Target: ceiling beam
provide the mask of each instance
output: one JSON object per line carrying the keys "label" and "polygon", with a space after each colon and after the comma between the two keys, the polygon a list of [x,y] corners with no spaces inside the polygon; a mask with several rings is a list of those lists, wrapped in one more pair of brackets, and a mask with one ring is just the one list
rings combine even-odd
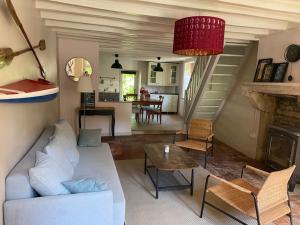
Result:
{"label": "ceiling beam", "polygon": [[45,25],[51,27],[56,27],[73,29],[85,31],[96,31],[108,33],[113,34],[117,34],[131,36],[148,36],[149,38],[153,37],[172,38],[174,34],[168,33],[162,33],[150,31],[142,31],[128,30],[121,28],[110,27],[91,24],[76,23],[64,21],[52,20],[46,19],[45,21]]}
{"label": "ceiling beam", "polygon": [[[229,13],[241,15],[245,15],[259,17],[286,21],[293,22],[300,22],[300,15],[292,14],[289,10],[289,13],[283,12],[274,12],[266,13],[266,7],[259,7],[262,1],[256,1],[256,3],[251,5],[253,6],[255,5],[256,7],[250,10],[245,4],[243,5],[239,4],[243,1],[236,0],[230,1],[232,0],[201,0],[200,5],[198,0],[183,0],[185,1],[179,0],[134,0],[137,2],[143,2],[162,5],[177,7],[185,8],[189,8],[202,10],[206,10],[216,12]],[[286,3],[290,0],[283,0],[284,3]],[[237,4],[229,4],[233,2]],[[269,7],[267,11],[271,11]],[[252,3],[255,1],[248,1]],[[274,0],[273,0],[272,4],[274,4]]]}
{"label": "ceiling beam", "polygon": [[78,23],[87,24],[91,24],[110,27],[125,28],[127,29],[125,30],[132,30],[153,31],[161,33],[172,33],[174,28],[172,27],[174,26],[160,25],[159,24],[148,26],[150,25],[144,22],[133,22],[127,21],[120,19],[115,20],[117,19],[102,18],[87,16],[65,13],[51,12],[41,11],[41,16],[43,19],[47,19],[63,21]]}
{"label": "ceiling beam", "polygon": [[73,35],[79,35],[93,37],[106,40],[122,40],[135,42],[150,43],[170,44],[174,43],[173,42],[173,38],[150,37],[146,36],[134,36],[136,37],[131,36],[115,34],[107,33],[103,32],[99,32],[83,31],[74,29],[62,28],[58,28],[54,27],[53,26],[52,31],[60,33],[68,34]]}
{"label": "ceiling beam", "polygon": [[83,2],[82,0],[49,0],[49,1],[62,3],[66,4],[105,10],[136,15],[158,17],[176,19],[182,18],[188,16],[202,15],[215,16],[225,19],[226,23],[229,25],[257,28],[269,29],[270,27],[274,30],[286,30],[289,26],[288,22],[284,21],[277,20],[264,18],[247,16],[243,15],[228,14],[219,12],[215,12],[205,11],[197,9],[182,9],[174,7],[149,4],[143,4],[135,2],[130,1],[121,1],[113,0],[115,1],[105,0],[91,0]]}
{"label": "ceiling beam", "polygon": [[[164,34],[157,32],[155,35],[155,32],[145,33],[145,31],[131,31],[121,28],[117,28],[105,26],[101,26],[92,24],[87,24],[68,22],[63,21],[51,20],[46,19],[45,21],[45,25],[50,27],[54,27],[65,28],[81,30],[86,31],[96,31],[109,33],[133,35],[142,35],[151,37],[152,36],[159,37],[163,37],[163,35]],[[240,40],[258,40],[258,39],[255,35],[251,34],[234,33],[230,32],[225,32],[225,38],[228,38]],[[170,38],[173,38],[173,34],[169,33],[171,34],[166,34],[164,35],[169,35]],[[169,36],[164,36],[164,37],[168,37]]]}
{"label": "ceiling beam", "polygon": [[276,11],[283,12],[291,13],[300,14],[300,2],[296,0],[297,1],[291,0],[274,0],[270,1],[252,0],[218,0],[218,1],[232,4],[236,4],[245,6],[249,7],[265,9],[272,10]]}
{"label": "ceiling beam", "polygon": [[[126,29],[135,30],[142,30],[142,29],[154,31],[159,32],[169,33],[173,33],[174,24],[165,25],[155,24],[149,24],[145,22],[138,22],[119,19],[111,18],[112,19],[88,16],[68,13],[67,12],[63,13],[59,12],[47,11],[41,10],[41,17],[44,19],[48,19],[64,21],[73,22],[86,23],[105,26],[115,27],[119,27],[121,28],[126,27]],[[269,31],[264,29],[251,28],[232,26],[226,26],[226,31],[229,32],[241,33],[261,35],[265,35],[269,34]]]}
{"label": "ceiling beam", "polygon": [[70,13],[95,17],[104,18],[111,18],[131,21],[144,22],[146,23],[167,25],[174,24],[175,20],[174,19],[162,18],[143,16],[132,15],[128,14],[105,10],[88,8],[84,7],[77,6],[59,3],[46,1],[37,0],[36,3],[36,8],[42,11],[50,11],[55,12]]}

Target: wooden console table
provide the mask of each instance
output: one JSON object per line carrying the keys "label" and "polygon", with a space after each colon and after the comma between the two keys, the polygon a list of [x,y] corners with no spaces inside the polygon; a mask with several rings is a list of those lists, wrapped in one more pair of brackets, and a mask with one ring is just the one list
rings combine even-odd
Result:
{"label": "wooden console table", "polygon": [[[85,113],[86,116],[111,116],[112,120],[111,123],[111,128],[113,138],[115,135],[115,108],[113,107],[96,107],[94,108],[86,108]],[[78,118],[79,124],[79,130],[81,127],[81,116],[85,115],[84,114],[84,110],[83,108],[79,108],[78,111],[79,111],[78,115],[79,114]]]}

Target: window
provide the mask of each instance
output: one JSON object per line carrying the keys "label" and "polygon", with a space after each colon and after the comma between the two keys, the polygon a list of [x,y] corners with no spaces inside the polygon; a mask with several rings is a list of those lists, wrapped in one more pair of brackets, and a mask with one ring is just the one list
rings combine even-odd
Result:
{"label": "window", "polygon": [[136,91],[136,71],[123,71],[121,72],[122,78],[122,95],[130,94],[134,94]]}
{"label": "window", "polygon": [[188,62],[184,64],[184,72],[183,81],[182,96],[184,97],[185,95],[185,91],[187,88],[193,71],[195,63],[193,60],[192,62]]}

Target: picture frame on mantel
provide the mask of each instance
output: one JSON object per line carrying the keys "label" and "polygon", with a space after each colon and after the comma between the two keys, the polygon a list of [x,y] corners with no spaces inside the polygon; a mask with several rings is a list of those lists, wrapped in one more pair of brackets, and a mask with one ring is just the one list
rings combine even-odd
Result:
{"label": "picture frame on mantel", "polygon": [[264,66],[263,73],[261,81],[264,82],[271,82],[273,81],[273,77],[277,67],[277,64],[273,63],[269,63],[271,64],[267,64]]}
{"label": "picture frame on mantel", "polygon": [[265,58],[263,59],[259,59],[256,70],[253,82],[262,82],[263,74],[265,65],[270,64],[274,61],[273,60],[272,58]]}
{"label": "picture frame on mantel", "polygon": [[288,65],[290,63],[286,62],[282,62],[284,63],[276,63],[276,69],[273,76],[273,82],[283,82],[287,71]]}

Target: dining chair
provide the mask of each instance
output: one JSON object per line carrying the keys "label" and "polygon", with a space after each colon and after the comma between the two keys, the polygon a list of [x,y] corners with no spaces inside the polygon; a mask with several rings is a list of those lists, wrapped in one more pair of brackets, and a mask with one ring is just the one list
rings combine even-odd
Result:
{"label": "dining chair", "polygon": [[[207,193],[211,193],[219,199],[246,215],[256,219],[258,225],[266,225],[271,223],[277,219],[286,215],[289,216],[291,225],[293,224],[291,207],[288,190],[288,183],[294,171],[296,166],[292,166],[284,170],[269,173],[247,165],[242,169],[241,178],[229,181],[213,175],[208,175],[206,180],[200,216],[202,219],[205,204],[221,212],[242,224],[247,225],[245,222],[239,219],[220,208],[214,204],[206,200]],[[250,170],[253,172],[266,178],[262,186],[259,188],[244,179],[243,175],[246,169]],[[209,178],[213,178],[221,183],[208,187]]]}
{"label": "dining chair", "polygon": [[[204,152],[205,156],[204,163],[204,168],[206,168],[207,162],[207,157],[209,152],[211,152],[211,156],[213,156],[213,136],[214,138],[212,122],[211,120],[199,119],[194,119],[190,121],[191,122],[187,125],[187,129],[186,133],[184,130],[177,131],[174,137],[174,144],[182,148],[186,149],[199,151]],[[186,134],[186,139],[182,141],[176,141],[176,135],[180,135],[178,134]]]}
{"label": "dining chair", "polygon": [[157,102],[152,102],[150,106],[145,108],[146,112],[146,121],[147,119],[149,125],[150,121],[151,116],[153,121],[155,114],[157,117],[157,122],[160,121],[160,125],[162,122],[162,103],[163,105],[164,96],[159,96],[159,101]]}

